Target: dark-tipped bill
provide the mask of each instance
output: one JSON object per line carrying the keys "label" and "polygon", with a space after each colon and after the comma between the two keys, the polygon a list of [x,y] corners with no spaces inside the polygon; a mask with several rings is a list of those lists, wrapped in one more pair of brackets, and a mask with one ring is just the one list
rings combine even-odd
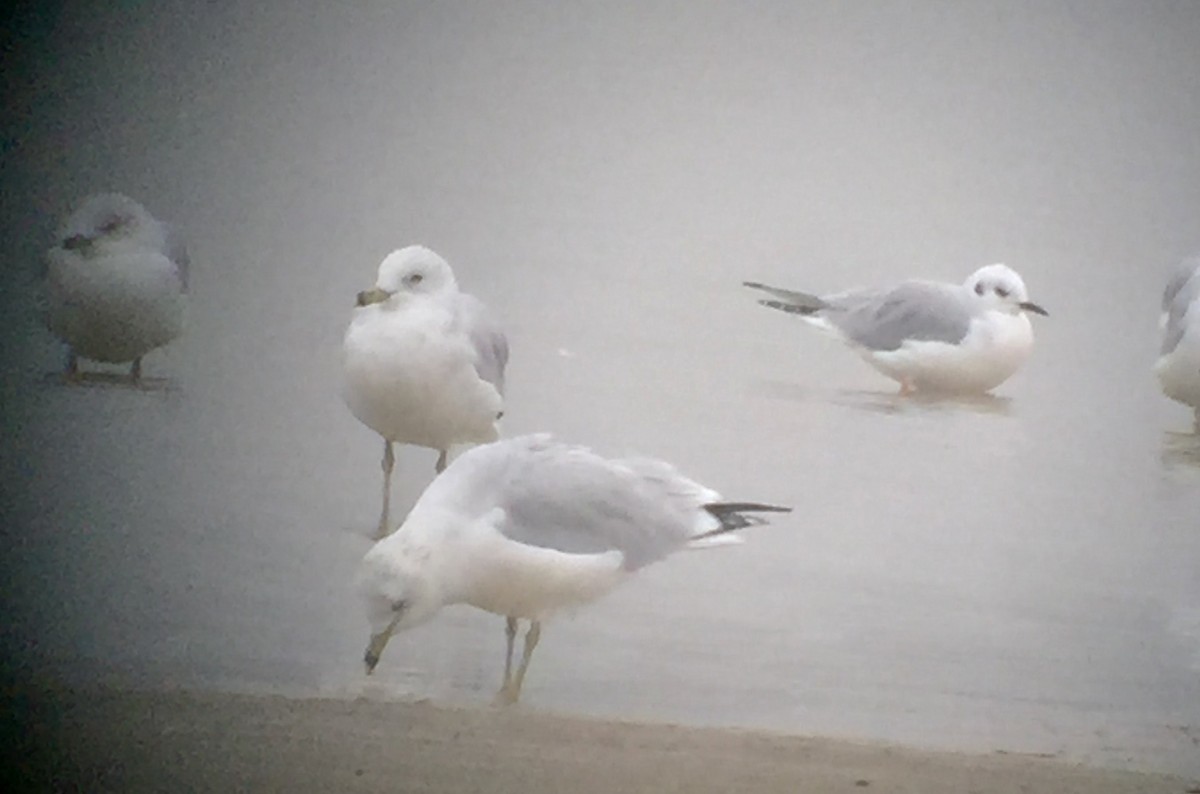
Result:
{"label": "dark-tipped bill", "polygon": [[392,634],[391,630],[385,630],[385,631],[372,635],[364,654],[364,661],[366,674],[370,675],[376,667],[385,648]]}
{"label": "dark-tipped bill", "polygon": [[357,307],[363,307],[386,301],[392,294],[377,287],[357,293]]}
{"label": "dark-tipped bill", "polygon": [[62,246],[65,250],[74,251],[84,249],[90,246],[92,242],[91,238],[81,234],[75,234],[63,240]]}
{"label": "dark-tipped bill", "polygon": [[1048,316],[1048,312],[1038,304],[1026,301],[1018,304],[1021,309],[1043,316]]}

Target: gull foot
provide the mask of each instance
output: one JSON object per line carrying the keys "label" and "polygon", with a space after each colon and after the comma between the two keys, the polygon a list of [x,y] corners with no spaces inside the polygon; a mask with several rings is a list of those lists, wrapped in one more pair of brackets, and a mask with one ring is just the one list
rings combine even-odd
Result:
{"label": "gull foot", "polygon": [[493,700],[493,705],[501,707],[511,706],[517,703],[519,698],[519,691],[510,686],[506,685],[500,689]]}

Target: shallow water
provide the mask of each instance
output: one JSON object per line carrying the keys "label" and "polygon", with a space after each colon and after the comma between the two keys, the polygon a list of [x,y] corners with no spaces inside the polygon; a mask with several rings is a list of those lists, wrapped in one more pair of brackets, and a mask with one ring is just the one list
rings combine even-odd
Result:
{"label": "shallow water", "polygon": [[[3,468],[10,659],[70,679],[486,702],[500,682],[504,621],[460,607],[395,641],[369,684],[360,671],[367,626],[351,584],[377,514],[380,442],[343,407],[337,390],[339,340],[357,292],[390,248],[419,240],[448,256],[461,282],[504,316],[512,345],[505,433],[547,430],[607,452],[661,455],[730,497],[792,504],[797,510],[734,547],[680,556],[648,571],[605,600],[547,626],[524,692],[525,708],[850,736],[968,749],[1050,753],[1098,763],[1200,772],[1200,449],[1186,410],[1159,395],[1153,377],[1159,292],[1166,269],[1198,243],[1200,208],[1200,10],[1185,4],[791,4],[424,5],[341,13],[315,3],[309,14],[197,9],[179,1],[151,16],[66,9],[56,25],[34,26],[10,88],[19,101],[3,155],[6,274]],[[171,389],[66,388],[43,379],[61,360],[27,292],[56,216],[87,191],[122,189],[186,228],[194,260],[188,335],[145,363]],[[756,304],[744,278],[819,291],[916,275],[957,281],[992,260],[1016,266],[1051,317],[1035,319],[1038,345],[1028,366],[990,399],[960,402],[906,400],[844,347]],[[403,449],[395,503],[406,508],[433,476],[433,452]]]}

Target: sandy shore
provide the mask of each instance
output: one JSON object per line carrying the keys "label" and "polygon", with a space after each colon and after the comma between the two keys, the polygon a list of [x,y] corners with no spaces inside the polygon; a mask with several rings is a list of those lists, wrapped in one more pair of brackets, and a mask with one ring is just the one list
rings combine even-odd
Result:
{"label": "sandy shore", "polygon": [[190,692],[155,693],[110,691],[6,693],[3,699],[10,736],[4,738],[6,790],[157,791],[302,791],[347,792],[444,791],[533,792],[818,792],[1064,792],[1198,792],[1195,782],[1165,776],[1086,768],[1046,759],[1006,755],[962,755],[757,732],[701,729],[570,718],[536,713],[531,709],[447,708],[422,703],[316,700]]}

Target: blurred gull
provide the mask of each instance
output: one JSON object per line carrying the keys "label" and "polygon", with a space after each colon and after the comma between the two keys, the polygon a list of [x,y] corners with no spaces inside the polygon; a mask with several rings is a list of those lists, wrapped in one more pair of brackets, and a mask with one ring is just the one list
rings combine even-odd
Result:
{"label": "blurred gull", "polygon": [[47,252],[47,326],[68,345],[65,375],[72,380],[79,378],[78,357],[109,363],[130,363],[130,380],[140,382],[142,356],[176,338],[181,333],[187,297],[189,260],[182,240],[172,227],[157,220],[139,203],[115,192],[89,196],[66,218],[57,234],[56,245]]}
{"label": "blurred gull", "polygon": [[1195,413],[1195,430],[1200,433],[1200,255],[1182,261],[1175,270],[1164,291],[1162,306],[1162,347],[1155,369],[1163,393],[1170,398],[1194,408]]}
{"label": "blurred gull", "polygon": [[1044,315],[1048,312],[1029,300],[1025,284],[1017,272],[999,263],[978,269],[961,285],[937,282],[910,280],[892,287],[858,289],[822,296],[776,288],[754,282],[744,282],[745,286],[765,291],[776,299],[759,301],[762,305],[799,315],[807,322],[841,338],[881,373],[899,382],[902,395],[915,391],[978,393],[989,391],[1009,378],[1028,357],[1034,340],[1027,312]]}
{"label": "blurred gull", "polygon": [[[722,502],[719,494],[683,476],[668,463],[651,459],[605,459],[583,447],[566,445],[542,434],[501,441],[467,451],[427,488],[400,529],[370,550],[363,561],[362,580],[372,634],[364,656],[368,674],[374,669],[391,635],[429,620],[443,606],[464,603],[506,617],[507,648],[503,684],[496,700],[510,704],[518,699],[530,658],[539,640],[542,622],[560,609],[579,606],[608,592],[630,575],[680,549],[741,540],[727,533],[765,521],[748,513],[759,511],[790,512],[787,508],[759,504]],[[513,646],[520,617],[531,622],[525,637],[523,658],[514,675],[512,669]]]}
{"label": "blurred gull", "polygon": [[507,339],[480,300],[459,291],[452,269],[442,257],[423,246],[410,246],[390,253],[379,266],[375,287],[357,294],[357,305],[343,341],[344,399],[354,416],[384,438],[383,467],[383,504],[376,538],[388,535],[391,475],[394,465],[393,443],[406,443],[439,450],[436,472],[445,470],[449,448],[456,443],[484,443],[500,437],[496,423],[502,413],[505,368],[508,357]]}

